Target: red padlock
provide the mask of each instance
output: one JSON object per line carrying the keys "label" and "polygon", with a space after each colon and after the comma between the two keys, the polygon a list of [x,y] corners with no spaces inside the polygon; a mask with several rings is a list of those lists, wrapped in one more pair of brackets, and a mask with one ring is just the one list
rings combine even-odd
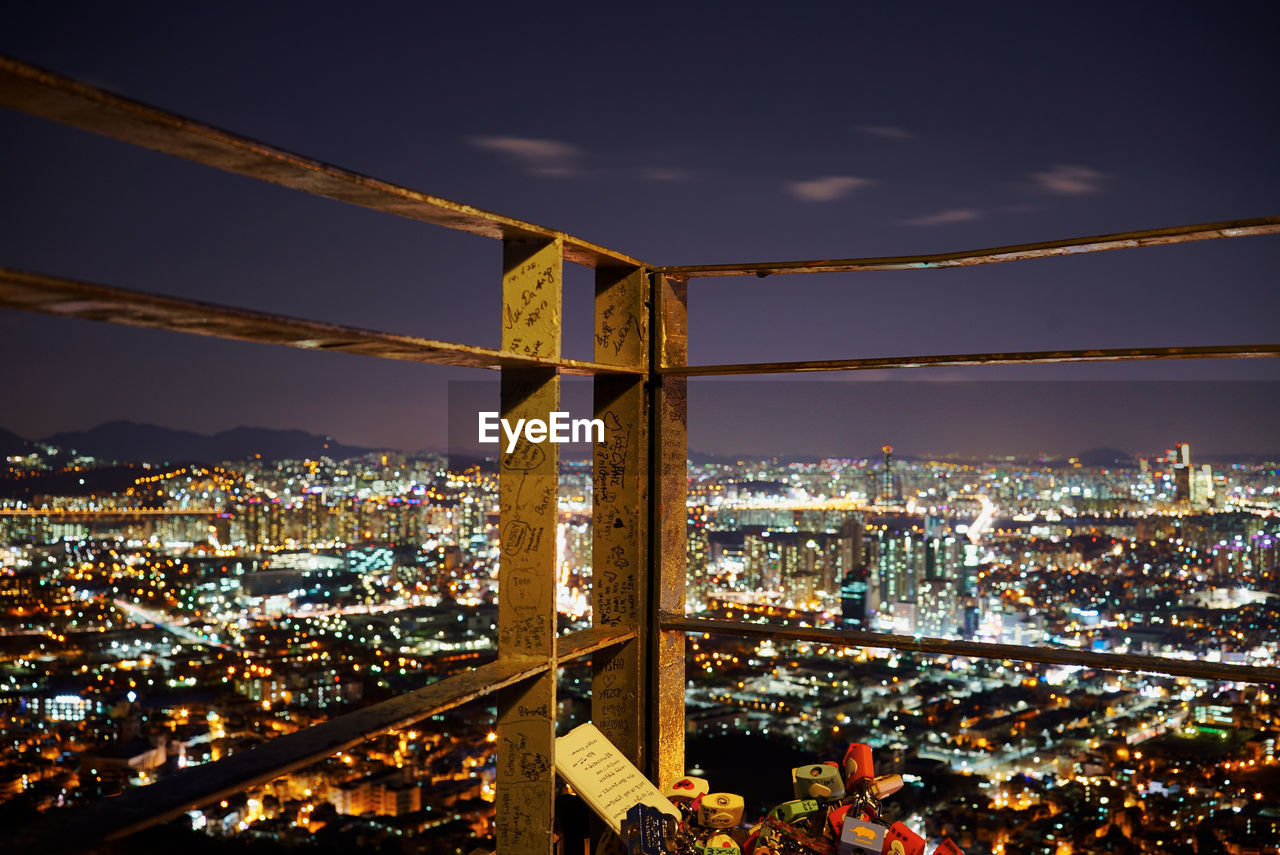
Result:
{"label": "red padlock", "polygon": [[824,830],[827,834],[837,840],[839,840],[846,815],[850,812],[852,805],[845,804],[838,807],[830,811],[827,816],[827,824]]}
{"label": "red padlock", "polygon": [[860,743],[851,743],[847,750],[842,763],[844,774],[846,791],[850,790],[854,782],[866,778],[874,778],[871,750],[868,745]]}
{"label": "red padlock", "polygon": [[934,851],[934,855],[964,855],[963,851],[948,837],[943,840]]}
{"label": "red padlock", "polygon": [[925,847],[925,840],[901,822],[895,822],[885,834],[884,842],[883,855],[924,855]]}
{"label": "red padlock", "polygon": [[705,779],[691,776],[685,776],[675,780],[666,787],[663,792],[673,804],[682,805],[688,805],[699,797],[706,794],[709,790],[709,784]]}

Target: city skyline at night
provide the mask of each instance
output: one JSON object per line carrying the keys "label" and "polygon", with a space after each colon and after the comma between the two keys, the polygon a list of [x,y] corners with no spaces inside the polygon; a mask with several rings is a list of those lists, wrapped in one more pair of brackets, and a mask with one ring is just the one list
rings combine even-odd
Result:
{"label": "city skyline at night", "polygon": [[[1209,466],[1181,441],[1122,468],[1071,461],[1031,464],[900,459],[890,448],[862,460],[689,462],[687,603],[691,617],[836,628],[1088,652],[1103,657],[1091,668],[932,656],[810,642],[690,637],[687,652],[690,768],[711,776],[742,775],[723,759],[726,745],[811,763],[850,739],[873,745],[879,772],[901,774],[907,784],[888,809],[933,840],[949,835],[970,852],[1024,850],[1038,838],[1052,852],[1150,852],[1149,845],[1248,852],[1274,828],[1270,793],[1280,760],[1272,688],[1110,671],[1132,655],[1260,668],[1275,664],[1280,552],[1275,464]],[[372,453],[349,459],[249,460],[216,466],[134,465],[121,489],[32,500],[1,499],[0,726],[13,739],[0,754],[0,804],[50,810],[157,781],[493,657],[500,560],[496,476],[477,470],[451,471],[439,456]],[[180,819],[201,835],[298,845],[339,834],[408,835],[409,852],[467,851],[493,829],[493,719],[480,711],[371,742]],[[589,623],[593,607],[591,466],[567,461],[562,470],[557,531],[557,603],[564,631]],[[72,471],[84,480],[113,461],[38,452],[9,459],[9,484]],[[566,667],[559,688],[564,731],[590,716],[585,672]],[[767,776],[737,785],[754,811],[782,797]]]}

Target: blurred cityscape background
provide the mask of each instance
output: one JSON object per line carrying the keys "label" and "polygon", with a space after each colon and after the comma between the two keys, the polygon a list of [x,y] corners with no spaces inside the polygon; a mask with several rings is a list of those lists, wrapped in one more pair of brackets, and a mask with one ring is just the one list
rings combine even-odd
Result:
{"label": "blurred cityscape background", "polygon": [[[6,436],[0,506],[0,807],[5,824],[162,781],[177,770],[217,759],[493,658],[498,596],[497,491],[492,462],[351,448],[304,432],[240,431],[211,437],[137,425],[108,425],[54,442]],[[691,455],[688,509],[688,612],[707,617],[1272,666],[1280,656],[1280,483],[1275,460],[1204,461],[1187,442],[1130,455],[1106,448],[1069,458],[919,458],[890,448],[862,458],[739,459]],[[696,634],[687,643],[688,765],[718,788],[742,792],[755,812],[789,797],[789,767],[838,756],[851,740],[873,745],[878,773],[901,772],[908,785],[885,805],[892,816],[974,852],[1272,852],[1280,836],[1280,716],[1274,687],[1081,668]],[[492,833],[495,742],[492,708],[479,702],[225,800],[120,845],[198,838],[209,851],[367,845],[394,851],[470,853]],[[563,461],[557,543],[561,631],[591,624],[591,464]],[[561,729],[589,719],[589,667],[565,667],[558,692]],[[169,461],[130,451],[130,442],[164,450]]]}

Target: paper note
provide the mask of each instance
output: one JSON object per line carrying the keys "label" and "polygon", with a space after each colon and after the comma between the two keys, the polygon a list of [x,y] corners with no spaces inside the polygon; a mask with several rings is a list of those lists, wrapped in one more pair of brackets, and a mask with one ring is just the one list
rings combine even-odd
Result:
{"label": "paper note", "polygon": [[556,770],[603,820],[617,833],[621,833],[622,821],[630,808],[637,804],[646,804],[678,819],[680,813],[663,794],[591,723],[587,723],[556,739],[555,760]]}

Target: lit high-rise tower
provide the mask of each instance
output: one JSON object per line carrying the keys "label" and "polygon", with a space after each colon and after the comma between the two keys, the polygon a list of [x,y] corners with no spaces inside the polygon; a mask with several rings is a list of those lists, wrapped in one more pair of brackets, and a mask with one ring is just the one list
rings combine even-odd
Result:
{"label": "lit high-rise tower", "polygon": [[1198,498],[1196,494],[1197,480],[1191,467],[1189,443],[1178,442],[1175,447],[1173,466],[1172,465],[1175,490],[1175,500],[1183,502],[1196,502]]}
{"label": "lit high-rise tower", "polygon": [[878,603],[873,604],[869,595],[868,572],[863,545],[864,527],[862,517],[856,514],[848,517],[841,526],[839,545],[839,561],[841,609],[841,624],[847,628],[862,628],[867,626],[868,610],[873,609]]}
{"label": "lit high-rise tower", "polygon": [[881,504],[888,504],[894,502],[898,497],[893,469],[893,446],[884,444],[881,449],[883,456],[883,465],[880,475],[877,493],[877,502]]}

